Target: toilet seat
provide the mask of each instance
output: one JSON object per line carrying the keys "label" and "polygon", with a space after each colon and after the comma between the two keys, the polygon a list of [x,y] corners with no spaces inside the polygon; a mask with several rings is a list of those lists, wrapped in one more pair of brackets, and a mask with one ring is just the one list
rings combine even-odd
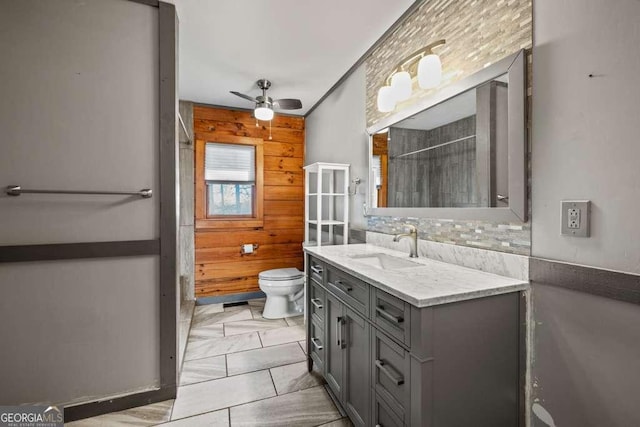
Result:
{"label": "toilet seat", "polygon": [[283,281],[294,280],[299,279],[303,277],[304,273],[300,271],[296,268],[281,268],[279,269],[273,269],[264,271],[259,273],[259,279],[271,281]]}

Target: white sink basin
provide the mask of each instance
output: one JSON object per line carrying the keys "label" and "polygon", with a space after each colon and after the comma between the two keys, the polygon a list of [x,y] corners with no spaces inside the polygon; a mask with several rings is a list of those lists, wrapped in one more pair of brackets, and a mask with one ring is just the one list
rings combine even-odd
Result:
{"label": "white sink basin", "polygon": [[401,258],[382,253],[373,253],[369,254],[355,255],[350,257],[356,262],[384,270],[390,270],[415,267],[421,266],[421,264],[412,261],[408,259]]}

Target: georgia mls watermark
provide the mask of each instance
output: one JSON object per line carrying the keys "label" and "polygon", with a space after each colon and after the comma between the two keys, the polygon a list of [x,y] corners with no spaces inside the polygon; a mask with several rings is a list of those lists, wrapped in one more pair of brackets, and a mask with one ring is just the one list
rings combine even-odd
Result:
{"label": "georgia mls watermark", "polygon": [[64,427],[64,408],[56,406],[0,406],[0,427]]}

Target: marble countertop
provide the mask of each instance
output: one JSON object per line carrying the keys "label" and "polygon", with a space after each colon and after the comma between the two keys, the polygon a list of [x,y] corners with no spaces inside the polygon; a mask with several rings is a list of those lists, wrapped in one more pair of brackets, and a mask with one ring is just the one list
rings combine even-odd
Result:
{"label": "marble countertop", "polygon": [[[410,258],[406,253],[370,244],[352,244],[315,247],[305,247],[304,250],[329,264],[339,268],[356,277],[417,307],[425,307],[529,289],[528,281],[506,277],[427,258]],[[415,266],[386,270],[366,264],[353,257],[361,257],[371,254],[385,254],[416,262]]]}

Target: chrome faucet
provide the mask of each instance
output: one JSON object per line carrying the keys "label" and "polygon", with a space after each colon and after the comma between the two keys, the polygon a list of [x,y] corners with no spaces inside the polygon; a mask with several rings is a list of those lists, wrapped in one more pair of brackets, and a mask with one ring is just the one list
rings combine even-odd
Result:
{"label": "chrome faucet", "polygon": [[418,236],[417,232],[417,228],[412,225],[408,224],[404,226],[409,229],[409,233],[395,235],[393,239],[394,242],[399,242],[403,237],[407,237],[411,238],[410,245],[410,258],[418,258],[417,249],[417,238]]}

